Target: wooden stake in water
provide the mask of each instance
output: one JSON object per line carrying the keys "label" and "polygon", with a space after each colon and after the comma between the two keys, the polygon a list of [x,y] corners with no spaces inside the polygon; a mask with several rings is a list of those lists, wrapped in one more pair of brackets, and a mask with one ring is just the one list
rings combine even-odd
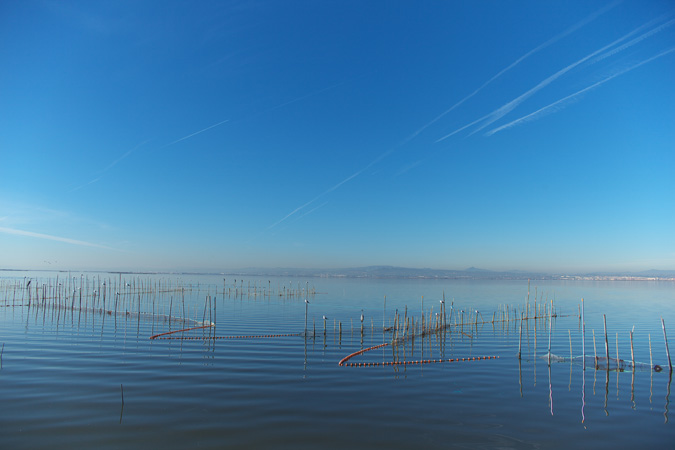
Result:
{"label": "wooden stake in water", "polygon": [[633,338],[634,326],[633,328],[630,332],[630,339],[631,351],[632,369],[634,373],[635,371],[635,362],[634,355]]}
{"label": "wooden stake in water", "polygon": [[607,366],[607,370],[609,370],[609,358],[608,339],[607,335],[606,318],[604,313],[603,315],[604,330],[605,340],[606,360]]}
{"label": "wooden stake in water", "polygon": [[572,349],[571,335],[571,332],[568,328],[568,333],[570,348],[570,360],[574,359],[573,358]]}
{"label": "wooden stake in water", "polygon": [[597,371],[598,366],[597,351],[596,347],[596,343],[594,329],[592,331],[593,340],[594,356],[594,362],[595,368]]}
{"label": "wooden stake in water", "polygon": [[553,302],[551,299],[551,309],[549,313],[549,332],[548,353],[548,363],[550,367],[551,353],[551,346],[552,326],[552,310]]}
{"label": "wooden stake in water", "polygon": [[521,357],[521,351],[522,333],[522,325],[523,323],[521,319],[520,326],[519,341],[518,358],[520,361]]}
{"label": "wooden stake in water", "polygon": [[445,328],[446,320],[445,301],[445,295],[443,290],[443,297],[441,301],[440,299],[441,309],[441,327],[444,328]]}
{"label": "wooden stake in water", "polygon": [[529,307],[530,289],[530,279],[528,279],[528,288],[526,306],[527,304],[526,317],[530,318],[529,317]]}
{"label": "wooden stake in water", "polygon": [[385,330],[386,326],[385,320],[386,316],[386,294],[384,297],[383,318],[383,331]]}
{"label": "wooden stake in water", "polygon": [[618,342],[618,331],[616,334],[616,354],[617,368],[617,372],[619,371],[620,365],[619,355]]}
{"label": "wooden stake in water", "polygon": [[666,333],[665,324],[663,318],[661,318],[663,332],[666,350],[669,365],[669,369],[671,373],[672,371],[672,364],[670,355],[669,350]]}
{"label": "wooden stake in water", "polygon": [[309,303],[307,299],[305,299],[306,308],[305,311],[305,329],[304,333],[306,337],[307,335],[307,323],[308,311],[308,307]]}
{"label": "wooden stake in water", "polygon": [[581,309],[582,331],[582,354],[583,370],[585,370],[585,329],[584,308],[584,300],[582,297],[581,302]]}
{"label": "wooden stake in water", "polygon": [[648,336],[649,344],[650,356],[650,367],[652,367],[652,370],[654,366],[653,365],[652,355],[651,338],[649,333]]}

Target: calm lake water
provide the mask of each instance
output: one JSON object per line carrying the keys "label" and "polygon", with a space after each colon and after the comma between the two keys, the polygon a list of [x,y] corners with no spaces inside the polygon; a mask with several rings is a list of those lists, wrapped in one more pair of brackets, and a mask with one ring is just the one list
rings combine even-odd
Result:
{"label": "calm lake water", "polygon": [[[390,448],[567,448],[571,446],[595,448],[670,446],[675,436],[675,426],[670,411],[671,380],[661,324],[662,317],[675,352],[675,282],[631,282],[531,281],[523,281],[322,279],[216,276],[74,273],[4,272],[0,277],[0,342],[3,346],[0,373],[0,448]],[[570,363],[569,358],[582,356],[582,333],[578,310],[584,297],[585,355],[606,356],[602,314],[606,317],[610,358],[618,358],[631,362],[631,329],[634,360],[642,364],[634,371],[596,370],[593,364]],[[392,344],[392,327],[397,314],[441,329],[412,339],[399,328],[399,341]],[[550,309],[535,316],[535,308],[554,307],[550,340],[552,353],[568,359],[547,364]],[[349,354],[381,344],[388,344],[352,357],[347,363],[378,363],[364,367],[338,366],[338,362]],[[216,326],[150,338],[154,335],[202,326],[205,321]],[[387,364],[441,359],[444,363]],[[438,315],[445,295],[445,323]],[[520,336],[521,313],[532,317],[524,322]],[[447,362],[484,356],[498,358]],[[657,363],[664,371],[650,370]],[[516,358],[520,344],[523,359]]]}

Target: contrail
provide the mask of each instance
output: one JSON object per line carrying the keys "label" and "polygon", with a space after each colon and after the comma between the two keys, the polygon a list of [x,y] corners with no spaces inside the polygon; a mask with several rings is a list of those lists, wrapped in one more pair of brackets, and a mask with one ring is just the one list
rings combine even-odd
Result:
{"label": "contrail", "polygon": [[589,23],[616,6],[622,0],[618,0],[593,13],[577,23],[526,53],[513,62],[508,66],[500,71],[467,96],[463,98],[425,125],[416,131],[403,141],[402,145],[408,142],[414,138],[427,128],[474,96],[502,75],[516,66],[529,57],[538,52],[551,45]]}
{"label": "contrail", "polygon": [[308,206],[322,196],[320,195],[315,198],[304,204],[295,209],[278,221],[268,227],[268,230],[273,228],[275,227],[286,220],[293,215],[302,209]]}
{"label": "contrail", "polygon": [[99,176],[82,185],[79,186],[67,192],[70,193],[71,193],[79,190],[89,185],[99,181],[103,177]]}
{"label": "contrail", "polygon": [[44,234],[27,231],[23,230],[19,230],[10,228],[0,227],[0,233],[23,236],[31,237],[67,243],[70,244],[83,246],[99,248],[109,250],[115,250],[113,248],[93,243],[67,238]]}
{"label": "contrail", "polygon": [[[116,160],[110,164],[100,172],[99,176],[92,180],[69,191],[71,193],[79,190],[100,180],[103,174],[112,168],[139,148],[151,140],[146,140],[124,154]],[[183,137],[161,147],[161,148],[165,148],[187,139],[216,127],[225,123],[231,119],[227,119],[220,122],[198,131]]]}
{"label": "contrail", "polygon": [[101,173],[102,174],[106,172],[116,165],[124,159],[126,158],[138,149],[147,143],[150,142],[150,139],[147,139],[134,147],[130,150],[126,152],[120,157],[116,160],[114,161],[105,168],[103,170]]}
{"label": "contrail", "polygon": [[[608,49],[627,39],[643,29],[646,25],[643,25],[621,37],[558,71],[540,82],[532,88],[501,107],[486,115],[442,137],[435,141],[436,143],[442,141],[463,130],[482,121],[485,122],[471,133],[471,135],[485,128],[512,111],[524,101],[568,72],[576,67]],[[631,41],[632,45],[653,34],[652,30]],[[622,46],[621,50],[625,50],[629,46]]]}
{"label": "contrail", "polygon": [[[503,69],[478,88],[409,136],[396,146],[386,151],[380,155],[363,168],[317,196],[313,199],[295,209],[278,221],[268,227],[268,229],[272,229],[292,216],[315,202],[322,197],[337,189],[389,155],[396,149],[408,143],[430,126],[474,96],[498,78],[530,56],[549,46],[580,28],[616,6],[622,0],[618,0],[610,4],[593,13],[574,25],[531,50]],[[450,134],[452,135],[490,116],[486,116]],[[450,136],[449,135],[435,142],[438,142]]]}
{"label": "contrail", "polygon": [[348,81],[343,81],[334,84],[306,94],[287,101],[278,105],[272,107],[264,111],[265,113],[273,111],[294,103],[301,101],[305,99],[336,88],[346,83]]}
{"label": "contrail", "polygon": [[296,213],[301,210],[313,203],[322,197],[337,189],[341,186],[359,175],[374,163],[369,164],[369,165],[353,174],[317,196],[313,199],[295,209],[278,221],[268,227],[268,229],[272,229],[289,218]]}
{"label": "contrail", "polygon": [[229,121],[231,119],[227,119],[220,122],[210,126],[201,130],[188,135],[174,141],[170,143],[161,148],[164,148],[170,146],[187,139],[204,132],[208,130],[223,124]]}
{"label": "contrail", "polygon": [[[346,81],[342,81],[334,84],[292,99],[280,104],[267,109],[262,112],[269,112],[286,106],[290,104],[298,102],[305,99],[333,89],[346,83]],[[230,121],[230,118],[222,121],[201,130],[188,135],[174,141],[162,147],[163,148],[170,146],[216,127]]]}
{"label": "contrail", "polygon": [[[323,203],[305,212],[293,220],[286,224],[286,227],[300,220],[304,217],[310,214],[328,204],[327,200],[326,202]],[[285,226],[280,229],[285,229]]]}
{"label": "contrail", "polygon": [[129,150],[116,160],[114,161],[102,170],[97,177],[84,184],[81,185],[67,192],[71,193],[79,190],[89,185],[99,181],[107,171],[108,171],[139,148],[151,140],[145,140],[130,150]]}
{"label": "contrail", "polygon": [[529,114],[497,128],[493,129],[486,133],[486,136],[490,136],[496,133],[520,124],[538,119],[541,116],[559,110],[559,108],[554,110],[554,108],[558,107],[567,102],[572,100],[578,96],[599,86],[625,73],[650,62],[669,53],[675,52],[675,47],[674,47],[636,64],[628,68],[622,70],[608,77],[585,88],[565,97],[542,108]]}
{"label": "contrail", "polygon": [[[317,95],[326,91],[331,90],[345,83],[345,81],[343,81],[312,92],[306,94],[302,96],[295,98],[270,108],[256,115],[272,111],[303,100],[309,97]],[[216,127],[230,121],[230,119],[227,119],[220,122],[210,126],[206,128],[183,137],[172,142],[162,147],[163,148],[170,146]]]}
{"label": "contrail", "polygon": [[[675,19],[671,19],[671,20],[663,24],[638,37],[637,37],[626,43],[601,55],[597,56],[592,62],[593,63],[600,61],[609,57],[619,52],[624,50],[629,47],[661,31],[675,23]],[[662,17],[657,18],[642,26],[638,30],[646,28],[662,20],[664,16],[660,16]],[[673,14],[667,14],[666,17]]]}
{"label": "contrail", "polygon": [[304,213],[295,220],[299,220],[307,215],[312,213],[317,210],[328,204],[328,202],[325,202],[321,204]]}
{"label": "contrail", "polygon": [[398,171],[395,175],[397,177],[402,175],[416,167],[423,163],[426,158],[425,159],[421,159],[414,162],[404,167]]}
{"label": "contrail", "polygon": [[390,154],[398,147],[403,144],[401,144],[384,152],[364,167],[325,191],[318,195],[313,199],[295,209],[278,221],[268,227],[268,230],[275,227],[286,220],[290,217],[319,199],[324,196],[334,191],[343,185],[356,177],[380,161]]}

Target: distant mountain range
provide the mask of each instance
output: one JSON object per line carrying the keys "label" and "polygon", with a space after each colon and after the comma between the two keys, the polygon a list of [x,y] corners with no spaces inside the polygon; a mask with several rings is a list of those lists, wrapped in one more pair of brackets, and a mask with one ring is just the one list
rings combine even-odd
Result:
{"label": "distant mountain range", "polygon": [[[93,272],[153,274],[163,273],[182,274],[197,274],[251,276],[311,277],[357,278],[406,279],[469,279],[521,280],[626,280],[664,280],[675,281],[675,270],[660,270],[654,269],[637,272],[601,272],[579,273],[556,273],[534,272],[520,270],[496,271],[471,267],[461,270],[453,270],[422,268],[411,268],[381,265],[361,267],[330,269],[287,268],[257,268],[253,267],[238,269],[207,269],[201,270],[189,269],[166,271],[93,271]],[[0,271],[13,271],[26,269],[9,269],[5,268]],[[64,272],[64,270],[54,270],[53,271]]]}
{"label": "distant mountain range", "polygon": [[627,279],[668,279],[675,280],[675,271],[661,270],[650,270],[638,272],[601,272],[587,273],[555,274],[540,272],[531,272],[519,270],[501,271],[494,271],[472,267],[462,270],[451,270],[424,268],[411,268],[382,265],[350,268],[328,269],[278,268],[246,268],[221,272],[225,274],[251,276],[255,275],[266,276],[321,277],[368,278],[409,278],[432,279],[512,279],[516,280],[537,279],[549,279],[553,280],[564,279]]}

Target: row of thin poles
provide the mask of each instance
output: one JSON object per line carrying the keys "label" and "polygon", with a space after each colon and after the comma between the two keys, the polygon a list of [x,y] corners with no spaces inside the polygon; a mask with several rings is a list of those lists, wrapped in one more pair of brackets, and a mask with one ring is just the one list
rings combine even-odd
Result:
{"label": "row of thin poles", "polygon": [[269,279],[265,284],[265,280],[253,280],[253,285],[249,279],[245,285],[243,279],[235,279],[230,285],[224,277],[223,282],[223,294],[229,298],[269,298],[273,297],[294,298],[306,298],[315,296],[317,292],[314,286],[309,287],[309,281],[302,285],[299,281],[295,287],[292,281],[289,281],[288,285],[277,283],[277,287],[273,287]]}
{"label": "row of thin poles", "polygon": [[[109,298],[117,293],[121,295],[130,294],[152,294],[200,291],[203,287],[196,283],[185,283],[171,279],[155,278],[144,278],[137,276],[127,279],[120,273],[115,276],[88,275],[82,274],[78,277],[69,275],[64,277],[57,274],[55,278],[44,279],[23,277],[23,282],[19,279],[0,279],[0,295],[5,306],[23,304],[31,301],[35,298],[57,300],[71,297],[73,291],[78,296],[97,296]],[[229,283],[223,278],[223,294],[229,297],[246,297],[251,298],[276,296],[288,298],[299,297],[310,297],[317,294],[316,289],[307,282],[302,285],[299,281],[295,287],[291,281],[288,285],[278,285],[275,289],[271,284],[271,279],[265,283],[259,280],[247,281],[235,278],[233,283]],[[217,287],[215,295],[219,294]]]}
{"label": "row of thin poles", "polygon": [[[582,360],[584,371],[586,367],[586,349],[585,334],[586,330],[584,301],[582,297],[579,309],[580,324],[582,337]],[[603,313],[603,320],[605,351],[605,359],[608,371],[610,367],[609,344],[607,328],[606,315]],[[672,363],[668,345],[667,336],[664,319],[661,317],[661,322],[669,371],[672,373]],[[549,330],[548,351],[547,356],[549,367],[551,362],[552,320],[553,305],[551,304],[549,320]],[[631,330],[629,335],[630,339],[631,357],[631,365],[634,371],[636,366],[633,342],[633,334],[634,330]],[[595,330],[593,330],[594,360],[596,369],[598,368],[600,359],[597,355],[597,351],[595,337]],[[522,354],[522,320],[520,326],[520,331],[517,357],[521,360]],[[618,343],[618,334],[617,332],[616,361],[618,371],[622,362],[619,358]],[[650,364],[651,368],[654,369],[651,346],[651,337],[649,334]],[[570,345],[570,360],[573,360],[572,349],[571,332],[568,330]]]}
{"label": "row of thin poles", "polygon": [[[521,323],[528,320],[541,319],[550,321],[554,317],[559,317],[552,304],[548,304],[535,300],[534,305],[529,303],[529,285],[528,283],[528,296],[526,305],[521,308],[520,315],[518,317],[518,309],[510,305],[499,305],[498,309],[486,317],[479,311],[474,309],[456,310],[452,300],[449,311],[446,306],[445,292],[440,302],[439,312],[434,313],[433,307],[425,311],[424,306],[424,296],[420,300],[420,316],[415,316],[409,313],[407,304],[401,313],[396,308],[392,319],[387,324],[387,299],[385,295],[383,303],[382,332],[392,332],[391,343],[395,344],[453,328],[475,327],[484,324],[508,323],[512,321]],[[312,332],[309,329],[309,301],[305,298],[305,336],[316,336],[316,328],[314,320]],[[343,330],[343,323],[334,321],[334,329],[341,337]],[[365,328],[363,309],[360,318],[360,331],[363,336]],[[322,315],[323,323],[323,333],[326,334],[327,324],[327,317]],[[375,331],[374,322],[371,317],[371,332]],[[352,334],[354,329],[353,320],[350,320]]]}
{"label": "row of thin poles", "polygon": [[[62,277],[58,275],[54,278],[27,278],[16,280],[0,279],[0,295],[2,306],[23,306],[46,309],[51,308],[56,311],[67,311],[89,311],[107,315],[146,316],[159,319],[164,318],[170,322],[177,320],[183,322],[197,319],[189,319],[190,312],[185,303],[185,294],[200,290],[199,284],[188,284],[168,279],[134,277],[130,279],[123,279],[121,275],[104,277],[98,275],[92,276],[82,274],[78,277]],[[198,317],[196,305],[193,317]]]}

